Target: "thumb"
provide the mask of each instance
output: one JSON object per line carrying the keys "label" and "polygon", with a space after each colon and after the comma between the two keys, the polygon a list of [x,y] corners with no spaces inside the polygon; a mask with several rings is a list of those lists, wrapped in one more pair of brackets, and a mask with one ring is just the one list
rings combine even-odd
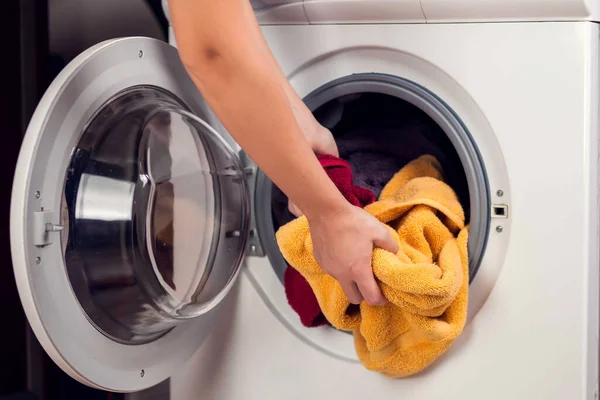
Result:
{"label": "thumb", "polygon": [[399,248],[398,243],[394,239],[392,235],[385,225],[379,222],[380,229],[377,235],[374,239],[373,242],[375,246],[392,253],[395,254],[398,252]]}

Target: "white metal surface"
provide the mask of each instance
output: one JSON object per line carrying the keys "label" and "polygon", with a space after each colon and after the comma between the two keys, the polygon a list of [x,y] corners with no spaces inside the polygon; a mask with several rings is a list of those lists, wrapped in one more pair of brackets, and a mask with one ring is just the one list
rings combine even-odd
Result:
{"label": "white metal surface", "polygon": [[262,27],[270,46],[300,96],[334,78],[357,72],[389,72],[408,77],[436,93],[453,108],[474,135],[487,168],[492,191],[510,185],[511,206],[510,231],[490,231],[490,246],[471,290],[469,322],[461,338],[444,357],[420,375],[395,381],[364,370],[356,361],[350,338],[329,328],[303,329],[286,306],[284,291],[265,258],[250,258],[236,290],[229,297],[213,334],[186,367],[171,380],[172,399],[180,400],[344,398],[349,400],[404,397],[412,400],[449,399],[476,399],[585,400],[594,398],[598,377],[598,239],[598,67],[598,28],[594,23],[582,23],[330,26],[294,26]]}
{"label": "white metal surface", "polygon": [[597,6],[598,0],[458,0],[454,1],[442,0],[420,0],[427,22],[480,21],[570,21],[591,20],[598,21]]}
{"label": "white metal surface", "polygon": [[370,0],[366,1],[348,0],[304,0],[304,6],[308,19],[311,24],[329,23],[400,23],[404,22],[417,23],[425,23],[426,19],[419,0]]}
{"label": "white metal surface", "polygon": [[[25,136],[16,170],[11,203],[11,246],[15,276],[20,297],[28,319],[37,337],[48,354],[71,377],[89,386],[123,392],[136,391],[152,386],[164,380],[195,351],[205,338],[212,325],[213,312],[195,320],[178,326],[153,342],[137,345],[126,345],[115,342],[101,333],[90,323],[73,291],[66,271],[61,242],[58,237],[45,247],[35,246],[35,226],[34,213],[41,211],[54,211],[54,220],[46,221],[57,225],[64,186],[65,176],[73,149],[88,122],[102,105],[122,90],[139,85],[156,86],[175,94],[198,115],[210,120],[210,113],[182,65],[175,49],[163,42],[145,38],[127,38],[100,43],[81,54],[62,71],[48,89],[34,113]],[[206,130],[212,129],[204,123]]]}
{"label": "white metal surface", "polygon": [[409,22],[414,23],[425,22],[429,23],[446,22],[523,21],[578,21],[587,20],[600,21],[599,7],[600,1],[596,0],[365,0],[304,0],[304,7],[310,23],[388,23]]}
{"label": "white metal surface", "polygon": [[308,23],[308,19],[304,9],[302,0],[250,0],[254,9],[257,19],[260,23],[265,25],[272,24],[304,24]]}
{"label": "white metal surface", "polygon": [[[250,0],[260,25],[332,24],[414,23],[488,22],[513,22],[572,21],[593,21],[600,22],[600,0]],[[164,10],[169,0],[162,0]]]}

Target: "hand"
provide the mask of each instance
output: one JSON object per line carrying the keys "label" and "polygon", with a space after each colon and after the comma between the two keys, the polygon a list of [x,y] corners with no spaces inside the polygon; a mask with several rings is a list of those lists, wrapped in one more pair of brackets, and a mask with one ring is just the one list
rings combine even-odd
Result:
{"label": "hand", "polygon": [[[316,127],[309,133],[305,131],[305,136],[309,142],[315,154],[329,154],[338,157],[339,154],[337,146],[333,136],[329,129],[326,128],[314,121]],[[302,211],[291,201],[288,201],[288,208],[291,213],[297,217],[303,215]]]}
{"label": "hand", "polygon": [[389,232],[382,223],[363,209],[348,204],[342,211],[329,215],[320,215],[308,221],[312,238],[315,258],[321,268],[336,279],[341,285],[346,296],[351,303],[358,304],[364,299],[369,305],[382,305],[387,303],[374,277],[371,263],[373,250],[376,246],[395,254],[398,250],[398,246]]}
{"label": "hand", "polygon": [[307,138],[315,154],[323,155],[324,154],[332,155],[336,157],[339,157],[338,149],[334,138],[330,130],[326,128],[319,124],[318,123],[312,135],[308,135]]}

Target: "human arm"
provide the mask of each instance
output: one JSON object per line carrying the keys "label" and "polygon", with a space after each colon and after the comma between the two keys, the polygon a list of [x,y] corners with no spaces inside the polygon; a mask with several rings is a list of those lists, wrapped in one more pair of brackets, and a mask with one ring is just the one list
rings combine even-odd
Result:
{"label": "human arm", "polygon": [[357,303],[364,297],[371,305],[385,302],[373,276],[370,263],[373,246],[377,245],[390,251],[397,252],[397,246],[384,226],[363,210],[349,204],[328,177],[313,152],[329,152],[335,145],[323,139],[321,127],[293,90],[272,55],[263,37],[248,0],[171,0],[169,4],[172,22],[181,58],[188,72],[210,106],[231,135],[276,185],[301,209],[308,219],[313,239],[315,256],[321,267],[339,281],[350,301]]}

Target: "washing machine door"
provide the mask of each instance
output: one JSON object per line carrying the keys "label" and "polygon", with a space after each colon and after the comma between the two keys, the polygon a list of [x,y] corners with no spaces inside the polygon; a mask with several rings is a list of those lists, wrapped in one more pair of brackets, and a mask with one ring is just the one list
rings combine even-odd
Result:
{"label": "washing machine door", "polygon": [[121,392],[142,390],[167,378],[191,356],[209,332],[213,316],[238,275],[249,230],[249,194],[241,164],[236,153],[208,123],[211,114],[180,61],[176,49],[166,43],[146,38],[128,38],[104,42],[86,51],[66,67],[46,92],[28,127],[17,166],[11,205],[11,239],[14,270],[21,299],[32,328],[47,352],[62,369],[77,380],[92,387]]}

